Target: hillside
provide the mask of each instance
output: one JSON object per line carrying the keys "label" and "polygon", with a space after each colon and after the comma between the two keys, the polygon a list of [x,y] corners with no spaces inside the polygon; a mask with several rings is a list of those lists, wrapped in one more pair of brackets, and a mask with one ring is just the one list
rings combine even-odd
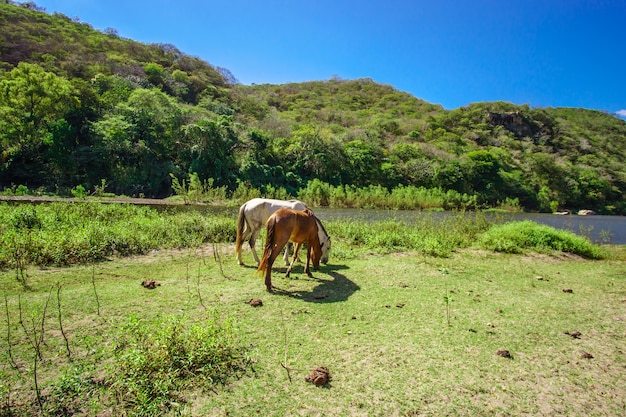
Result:
{"label": "hillside", "polygon": [[120,38],[112,28],[103,33],[60,14],[49,15],[31,3],[26,7],[0,2],[0,146],[2,150],[0,189],[16,190],[19,185],[42,192],[67,193],[79,184],[87,190],[106,187],[107,191],[133,196],[166,197],[172,193],[172,177],[204,181],[231,191],[243,185],[268,193],[281,189],[295,196],[314,180],[329,187],[394,189],[405,187],[436,189],[472,196],[478,206],[493,206],[502,201],[516,199],[526,210],[551,211],[586,208],[602,213],[626,214],[626,122],[603,112],[565,108],[535,108],[503,102],[476,103],[449,111],[371,79],[315,81],[280,85],[239,85],[229,71],[183,53],[171,45],[148,45]]}

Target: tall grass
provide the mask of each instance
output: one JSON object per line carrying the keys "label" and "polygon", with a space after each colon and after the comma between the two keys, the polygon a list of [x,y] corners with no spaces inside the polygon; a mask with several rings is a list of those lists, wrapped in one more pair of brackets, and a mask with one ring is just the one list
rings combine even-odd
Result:
{"label": "tall grass", "polygon": [[498,252],[513,253],[517,254],[531,251],[547,253],[560,252],[566,252],[576,254],[589,259],[602,259],[607,257],[607,253],[599,246],[592,243],[586,238],[564,230],[558,230],[545,225],[541,225],[531,221],[516,221],[492,227],[481,236],[479,242],[484,248]]}
{"label": "tall grass", "polygon": [[41,265],[66,265],[103,260],[112,255],[130,256],[144,254],[153,249],[195,247],[207,242],[226,242],[235,240],[235,218],[205,216],[197,212],[175,213],[160,213],[152,208],[130,205],[86,203],[59,203],[11,206],[5,203],[0,204],[0,268],[14,268],[19,263]]}
{"label": "tall grass", "polygon": [[[61,416],[70,415],[99,415],[100,407],[117,410],[117,415],[142,416],[178,415],[189,401],[182,393],[188,390],[207,392],[240,377],[250,369],[248,350],[236,337],[230,318],[223,318],[214,310],[210,310],[205,318],[190,320],[187,316],[163,314],[153,318],[141,317],[135,314],[124,317],[109,317],[110,327],[104,326],[98,329],[107,343],[103,343],[96,349],[84,351],[74,344],[77,353],[67,363],[55,358],[57,348],[53,326],[42,324],[41,332],[46,332],[47,344],[41,347],[44,360],[41,366],[42,393],[38,404],[21,390],[18,399],[9,400],[8,393],[19,386],[18,380],[28,378],[28,368],[22,365],[28,363],[30,353],[27,346],[19,345],[16,354],[18,366],[6,371],[7,382],[6,392],[0,392],[4,401],[0,409],[0,416],[29,415]],[[55,369],[63,371],[57,377],[49,373]],[[81,342],[73,337],[72,344]]]}
{"label": "tall grass", "polygon": [[235,375],[245,371],[248,361],[242,348],[235,342],[231,323],[221,320],[214,314],[200,323],[190,324],[184,318],[176,317],[160,318],[151,323],[141,320],[136,316],[131,316],[120,329],[114,351],[114,360],[109,372],[109,384],[126,409],[131,408],[133,415],[161,415],[173,408],[181,406],[182,398],[178,392],[190,388],[207,390],[218,384],[222,384],[228,381]]}
{"label": "tall grass", "polygon": [[[11,206],[5,203],[0,204],[0,268],[12,268],[20,271],[27,265],[55,265],[60,266],[101,261],[113,256],[141,255],[157,249],[198,247],[209,242],[234,242],[236,233],[235,216],[203,214],[197,211],[158,211],[153,208],[130,205],[91,203],[59,203]],[[588,258],[597,259],[605,256],[600,247],[577,235],[528,221],[510,223],[493,227],[482,212],[459,211],[452,215],[438,216],[433,213],[417,212],[410,222],[391,220],[375,222],[348,220],[326,222],[326,226],[335,242],[333,256],[348,258],[362,251],[383,253],[412,250],[428,255],[446,257],[459,248],[469,247],[476,243],[489,250],[517,253],[527,250],[572,252]]]}
{"label": "tall grass", "polygon": [[409,222],[390,220],[375,222],[348,220],[328,222],[328,227],[333,239],[338,239],[347,243],[347,247],[341,247],[333,246],[333,256],[340,256],[351,257],[356,252],[365,250],[380,253],[387,253],[410,250],[417,251],[426,255],[446,257],[457,249],[470,246],[482,232],[488,229],[490,225],[484,215],[479,212],[457,212],[450,216],[439,217],[432,214],[425,214],[416,212],[415,218]]}
{"label": "tall grass", "polygon": [[350,185],[343,185],[335,186],[316,180],[312,180],[298,193],[298,197],[314,206],[327,206],[341,208],[371,208],[390,209],[441,210],[456,210],[473,209],[478,207],[478,201],[475,195],[462,194],[453,190],[444,191],[440,188],[430,188],[410,186],[399,186],[390,190],[378,185],[358,188]]}

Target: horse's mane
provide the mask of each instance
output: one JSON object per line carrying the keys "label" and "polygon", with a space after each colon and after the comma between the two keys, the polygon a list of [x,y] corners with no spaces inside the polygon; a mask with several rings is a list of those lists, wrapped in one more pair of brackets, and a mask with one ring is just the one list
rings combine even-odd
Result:
{"label": "horse's mane", "polygon": [[330,237],[329,236],[326,230],[321,221],[317,216],[313,214],[313,216],[315,219],[317,224],[322,230],[324,234],[328,237]]}

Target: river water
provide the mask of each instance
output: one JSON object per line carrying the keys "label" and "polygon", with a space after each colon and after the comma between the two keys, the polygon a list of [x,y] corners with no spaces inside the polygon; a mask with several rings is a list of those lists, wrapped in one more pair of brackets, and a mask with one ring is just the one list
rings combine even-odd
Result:
{"label": "river water", "polygon": [[[559,215],[543,213],[513,213],[499,214],[486,213],[488,219],[499,222],[529,220],[556,228],[570,231],[579,235],[587,236],[593,243],[626,245],[626,216],[604,216],[594,215],[590,216],[568,215]],[[427,212],[400,210],[335,209],[323,208],[314,208],[315,213],[323,220],[344,219],[348,218],[366,221],[378,221],[392,219],[409,222],[420,216],[429,216],[435,219],[453,215],[449,212]]]}

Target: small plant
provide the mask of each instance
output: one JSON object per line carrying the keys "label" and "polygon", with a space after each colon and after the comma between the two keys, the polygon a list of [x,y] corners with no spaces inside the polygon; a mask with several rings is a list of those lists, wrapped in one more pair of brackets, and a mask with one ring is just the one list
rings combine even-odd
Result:
{"label": "small plant", "polygon": [[101,184],[99,185],[95,185],[93,195],[97,197],[104,197],[111,196],[111,194],[106,192],[107,183],[106,179],[101,179]]}
{"label": "small plant", "polygon": [[93,378],[91,370],[81,364],[70,368],[54,383],[50,387],[49,392],[45,399],[44,409],[47,415],[75,415],[84,412],[86,405],[91,401],[93,407],[94,403],[93,399],[97,397],[98,387]]}
{"label": "small plant", "polygon": [[26,206],[16,209],[11,217],[11,225],[15,230],[28,229],[30,230],[35,229],[41,229],[42,225],[42,221],[39,216],[35,208],[31,206]]}
{"label": "small plant", "polygon": [[172,189],[176,195],[183,197],[184,204],[190,204],[189,195],[189,190],[187,185],[185,179],[179,180],[174,174],[170,173],[170,177],[172,178]]}
{"label": "small plant", "polygon": [[71,190],[71,194],[72,194],[74,198],[82,199],[86,198],[86,191],[84,187],[80,184]]}
{"label": "small plant", "polygon": [[232,192],[231,199],[240,204],[253,198],[261,197],[261,191],[238,179],[237,184],[237,188]]}
{"label": "small plant", "polygon": [[28,195],[30,191],[29,190],[27,186],[23,185],[19,185],[16,189],[15,191],[15,195],[18,196],[24,196]]}

